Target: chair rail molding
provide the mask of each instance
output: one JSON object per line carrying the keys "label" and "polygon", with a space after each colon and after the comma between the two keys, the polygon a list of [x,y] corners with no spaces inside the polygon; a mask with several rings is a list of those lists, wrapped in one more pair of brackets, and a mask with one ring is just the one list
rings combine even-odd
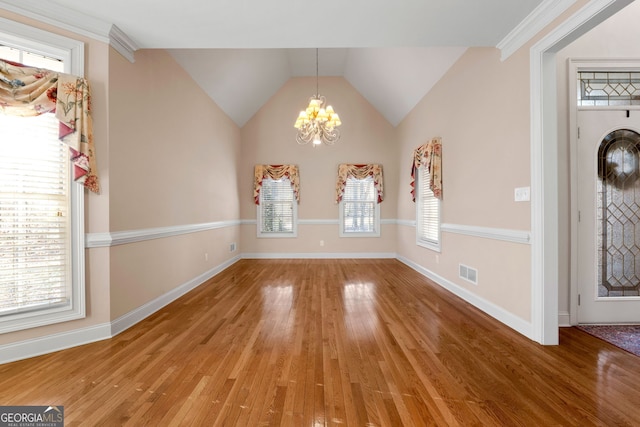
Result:
{"label": "chair rail molding", "polygon": [[85,236],[85,248],[90,248],[107,247],[138,242],[155,239],[170,237],[216,229],[240,225],[242,221],[236,220],[229,220],[204,223],[162,227],[136,230],[132,230],[100,233],[87,233]]}
{"label": "chair rail molding", "polygon": [[445,232],[465,235],[485,238],[516,243],[526,244],[530,244],[530,231],[522,230],[516,230],[496,228],[465,225],[444,223],[441,226],[441,231]]}

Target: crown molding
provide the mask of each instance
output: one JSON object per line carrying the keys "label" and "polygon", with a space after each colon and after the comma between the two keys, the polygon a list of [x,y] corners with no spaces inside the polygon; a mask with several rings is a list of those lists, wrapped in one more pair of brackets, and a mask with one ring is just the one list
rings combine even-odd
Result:
{"label": "crown molding", "polygon": [[529,41],[545,27],[558,17],[577,1],[575,0],[545,0],[537,7],[506,36],[496,46],[501,52],[501,60],[504,61]]}
{"label": "crown molding", "polygon": [[37,0],[0,0],[0,8],[68,31],[107,43],[132,63],[134,60],[134,53],[139,47],[121,30],[117,26],[99,19],[73,10]]}
{"label": "crown molding", "polygon": [[132,63],[136,62],[135,61],[134,53],[138,48],[136,44],[121,30],[114,24],[111,28],[109,32],[109,42],[112,47],[124,57]]}
{"label": "crown molding", "polygon": [[44,2],[36,0],[0,0],[0,7],[7,10],[57,27],[107,43],[109,43],[109,32],[112,24],[67,8],[63,8],[55,5],[50,2]]}

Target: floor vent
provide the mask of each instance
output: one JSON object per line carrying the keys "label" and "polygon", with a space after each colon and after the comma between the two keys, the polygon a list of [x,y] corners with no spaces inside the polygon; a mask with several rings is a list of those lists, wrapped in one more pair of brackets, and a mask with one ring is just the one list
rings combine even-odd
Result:
{"label": "floor vent", "polygon": [[465,280],[477,285],[477,270],[471,267],[461,264],[459,264],[459,277],[460,277]]}

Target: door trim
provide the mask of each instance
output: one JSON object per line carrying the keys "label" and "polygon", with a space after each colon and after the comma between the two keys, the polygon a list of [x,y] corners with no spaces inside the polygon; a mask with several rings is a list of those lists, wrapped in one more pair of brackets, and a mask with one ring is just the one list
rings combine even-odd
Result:
{"label": "door trim", "polygon": [[559,210],[557,197],[558,171],[557,159],[558,137],[557,127],[558,115],[558,106],[556,89],[557,75],[556,52],[570,43],[632,2],[634,0],[591,0],[531,47],[529,56],[530,84],[531,216],[531,319],[532,331],[530,338],[544,345],[559,345],[558,314],[558,267],[559,261],[557,227]]}
{"label": "door trim", "polygon": [[[579,292],[578,285],[578,195],[577,186],[573,184],[578,182],[577,146],[577,118],[578,108],[575,101],[577,97],[577,72],[583,70],[624,70],[635,69],[640,70],[640,59],[626,58],[617,59],[613,58],[588,59],[584,58],[571,58],[568,65],[569,109],[569,134],[570,154],[569,158],[570,168],[570,265],[569,316],[571,325],[578,325],[577,315],[578,311],[578,296]],[[639,110],[640,106],[617,106],[615,107],[582,107],[591,110]]]}

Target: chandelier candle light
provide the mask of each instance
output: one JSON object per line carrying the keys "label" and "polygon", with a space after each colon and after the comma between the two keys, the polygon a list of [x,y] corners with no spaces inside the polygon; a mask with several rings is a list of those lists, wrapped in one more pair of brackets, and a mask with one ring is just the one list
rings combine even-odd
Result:
{"label": "chandelier candle light", "polygon": [[306,109],[300,112],[294,126],[298,130],[296,138],[297,142],[302,145],[312,142],[314,147],[323,143],[327,145],[333,145],[340,137],[340,133],[337,127],[341,125],[340,118],[331,105],[325,106],[326,101],[325,97],[320,95],[318,89],[318,49],[316,49],[316,95],[312,96]]}

